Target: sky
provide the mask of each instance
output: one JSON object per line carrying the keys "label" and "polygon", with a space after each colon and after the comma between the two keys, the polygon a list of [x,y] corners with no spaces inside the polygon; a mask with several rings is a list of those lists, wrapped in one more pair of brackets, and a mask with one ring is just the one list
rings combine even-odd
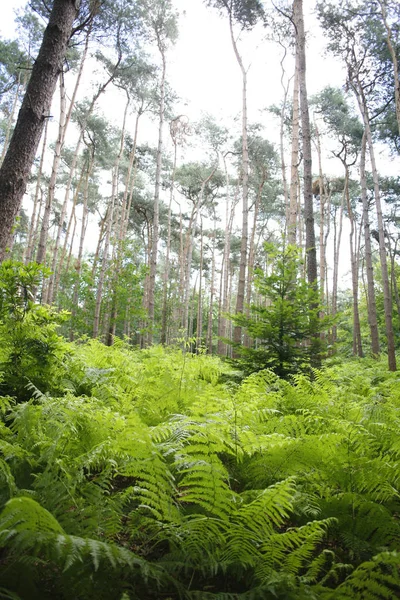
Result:
{"label": "sky", "polygon": [[[202,0],[172,0],[180,15],[178,41],[168,54],[167,78],[180,98],[175,109],[177,114],[186,114],[192,122],[198,120],[203,112],[210,113],[230,128],[240,129],[241,109],[241,73],[233,52],[227,19],[221,18],[215,10],[206,7]],[[278,121],[266,111],[267,106],[281,103],[283,96],[280,80],[281,76],[280,62],[283,50],[275,43],[268,42],[265,38],[265,31],[259,27],[249,33],[243,34],[238,43],[244,63],[248,69],[248,110],[250,123],[261,122],[264,126],[264,134],[269,140],[278,144]],[[345,75],[340,63],[325,53],[323,34],[318,26],[317,20],[310,8],[315,2],[304,2],[305,10],[305,26],[307,33],[307,85],[309,97],[328,85],[343,86]],[[14,10],[25,5],[25,0],[3,0],[0,24],[0,35],[5,38],[14,38]],[[399,159],[390,160],[384,148],[378,148],[378,167],[383,174],[393,174],[399,171]],[[105,113],[110,106],[116,118],[116,125],[121,125],[123,106],[116,110],[119,101],[113,92],[108,91],[102,98],[102,107]],[[340,162],[331,156],[329,144],[325,143],[324,171],[329,175],[341,174]],[[293,64],[290,57],[285,64],[288,76],[292,76]],[[156,135],[156,128],[145,126],[146,133]],[[317,164],[315,156],[314,172]],[[153,144],[157,139],[150,139]]]}

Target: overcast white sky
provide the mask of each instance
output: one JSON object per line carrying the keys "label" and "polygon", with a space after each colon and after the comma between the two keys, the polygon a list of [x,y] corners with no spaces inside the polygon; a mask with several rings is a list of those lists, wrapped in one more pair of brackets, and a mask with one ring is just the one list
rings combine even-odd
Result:
{"label": "overcast white sky", "polygon": [[[240,125],[241,104],[241,74],[233,52],[227,19],[222,19],[215,10],[205,7],[203,0],[172,0],[180,15],[178,42],[168,55],[168,80],[181,99],[176,109],[177,114],[186,114],[193,121],[199,118],[202,111],[210,113],[220,119],[232,129],[235,124]],[[278,123],[265,112],[265,108],[282,100],[280,60],[283,53],[279,46],[265,41],[261,27],[245,35],[239,44],[245,65],[249,65],[248,78],[248,106],[250,122],[262,122],[265,127],[265,136],[278,144]],[[341,86],[344,82],[344,73],[339,62],[324,54],[324,37],[310,8],[315,4],[309,0],[305,5],[305,27],[308,32],[307,83],[309,95],[313,95],[327,85]],[[0,27],[0,35],[5,38],[14,38],[14,10],[25,5],[25,0],[3,0]],[[378,157],[380,170],[385,174],[398,174],[400,159],[390,161],[385,152]],[[338,174],[341,168],[337,160],[330,158],[328,152],[324,162],[324,169],[327,174]],[[114,102],[113,93],[107,92],[102,100],[103,109],[106,113],[107,102]],[[288,59],[287,70],[290,77],[292,65]],[[114,103],[113,112],[119,118],[122,109],[116,112]]]}

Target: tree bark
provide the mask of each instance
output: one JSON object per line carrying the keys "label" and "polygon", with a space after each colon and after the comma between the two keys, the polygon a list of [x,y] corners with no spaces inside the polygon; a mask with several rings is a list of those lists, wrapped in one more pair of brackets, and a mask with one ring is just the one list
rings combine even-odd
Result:
{"label": "tree bark", "polygon": [[[246,275],[248,243],[248,196],[249,162],[248,141],[247,128],[247,72],[244,66],[242,58],[239,52],[233,30],[233,22],[232,11],[229,12],[229,19],[230,31],[232,44],[236,58],[242,74],[242,157],[241,172],[242,194],[242,228],[240,258],[239,274],[235,313],[243,313],[245,294]],[[235,345],[240,345],[242,340],[242,328],[239,326],[235,326],[233,340]]]}
{"label": "tree bark", "polygon": [[313,206],[312,183],[312,165],[311,142],[311,134],[306,79],[305,33],[304,31],[303,4],[302,0],[294,0],[294,17],[296,28],[296,46],[298,54],[299,66],[299,80],[300,102],[302,133],[303,162],[304,166],[304,207],[305,235],[306,239],[305,244],[307,268],[307,277],[308,283],[317,289],[317,279],[318,275],[315,236]]}
{"label": "tree bark", "polygon": [[155,299],[155,286],[158,252],[159,228],[159,216],[161,175],[163,152],[163,131],[165,114],[165,92],[166,64],[165,47],[159,33],[157,35],[157,43],[160,54],[161,54],[162,64],[160,87],[159,124],[158,146],[157,151],[154,202],[153,236],[150,263],[149,282],[147,303],[149,327],[147,334],[147,345],[151,345],[153,341]]}
{"label": "tree bark", "polygon": [[15,218],[19,211],[29,175],[40,140],[46,119],[50,117],[50,110],[53,96],[58,78],[61,71],[74,21],[77,16],[79,4],[70,0],[54,0],[49,21],[45,30],[39,54],[33,66],[31,75],[18,117],[15,129],[11,138],[9,147],[0,170],[0,212],[2,216],[0,223],[0,262],[4,257]]}
{"label": "tree bark", "polygon": [[379,180],[371,131],[369,113],[363,87],[357,75],[350,82],[356,97],[363,120],[370,158],[374,187],[374,192],[376,211],[378,224],[380,256],[384,302],[385,324],[386,328],[388,355],[388,366],[390,371],[397,371],[392,314],[392,300],[390,287],[386,252],[385,241],[385,235],[379,185]]}
{"label": "tree bark", "polygon": [[298,52],[296,52],[296,58],[295,73],[293,93],[292,124],[292,138],[291,161],[290,199],[289,210],[289,216],[287,228],[289,244],[295,245],[297,236],[298,204],[297,194],[299,178],[298,174],[299,164],[299,134],[300,126],[299,103],[299,67]]}
{"label": "tree bark", "polygon": [[393,41],[393,36],[391,28],[387,19],[386,0],[378,0],[381,10],[383,22],[387,33],[387,43],[389,51],[393,64],[394,87],[395,101],[396,115],[399,131],[400,134],[400,91],[399,68],[398,60],[396,52]]}
{"label": "tree bark", "polygon": [[360,162],[360,177],[361,193],[363,208],[364,238],[365,246],[365,256],[367,280],[368,314],[368,320],[370,329],[372,354],[377,357],[380,352],[379,333],[377,319],[376,299],[375,295],[374,272],[372,259],[371,236],[370,232],[369,213],[367,194],[366,172],[365,168],[366,148],[366,137],[364,133],[362,142]]}

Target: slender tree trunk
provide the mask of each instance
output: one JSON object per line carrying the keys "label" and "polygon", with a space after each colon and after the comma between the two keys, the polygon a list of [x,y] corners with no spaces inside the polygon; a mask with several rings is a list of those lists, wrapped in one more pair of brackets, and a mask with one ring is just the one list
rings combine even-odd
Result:
{"label": "slender tree trunk", "polygon": [[399,131],[400,134],[400,88],[399,69],[399,65],[398,60],[395,47],[393,41],[393,34],[389,23],[387,17],[386,0],[378,0],[381,10],[383,22],[387,33],[387,43],[390,55],[392,60],[393,66],[394,85],[395,103],[396,115]]}
{"label": "slender tree trunk", "polygon": [[[14,121],[16,111],[18,102],[21,85],[20,80],[20,73],[18,76],[18,81],[13,103],[11,111],[8,118],[5,136],[4,143],[0,160],[0,165],[2,164],[7,150],[11,132]],[[48,121],[46,119],[46,126]]]}
{"label": "slender tree trunk", "polygon": [[92,173],[94,162],[94,148],[92,148],[88,167],[85,179],[85,186],[83,196],[82,219],[78,253],[75,267],[76,273],[76,280],[74,286],[72,304],[71,319],[70,340],[73,341],[74,337],[74,321],[76,317],[76,314],[79,303],[79,293],[82,270],[82,261],[85,237],[87,229],[88,215],[89,180]]}
{"label": "slender tree trunk", "polygon": [[150,265],[148,295],[148,305],[147,303],[148,313],[149,329],[147,335],[147,345],[153,344],[153,335],[155,322],[154,318],[155,288],[158,252],[159,230],[159,215],[161,175],[163,152],[163,132],[165,113],[165,92],[166,70],[166,64],[165,47],[158,33],[157,38],[158,49],[161,55],[162,67],[160,85],[159,127],[157,155],[156,162],[155,190],[154,199],[154,209],[153,232],[152,249]]}
{"label": "slender tree trunk", "polygon": [[177,141],[173,136],[174,150],[174,157],[170,183],[170,194],[168,210],[167,239],[166,254],[163,281],[163,290],[162,313],[161,322],[162,320],[161,335],[161,344],[167,344],[168,296],[169,276],[170,266],[171,232],[172,204],[174,193],[174,188],[175,176],[177,161]]}
{"label": "slender tree trunk", "polygon": [[388,353],[388,365],[390,371],[396,371],[397,368],[396,363],[394,335],[392,319],[392,300],[390,290],[389,278],[385,242],[385,236],[379,185],[379,179],[376,165],[375,154],[371,131],[369,114],[363,88],[357,77],[357,81],[351,81],[352,86],[356,96],[362,116],[368,145],[374,186],[374,193],[378,225],[379,239],[380,257],[384,298],[384,306]]}
{"label": "slender tree trunk", "polygon": [[26,250],[24,258],[25,262],[29,263],[32,259],[34,247],[34,236],[36,229],[38,221],[36,221],[37,213],[39,202],[40,186],[43,170],[44,159],[47,143],[48,121],[46,121],[44,132],[44,136],[42,149],[39,167],[37,177],[35,193],[32,214],[30,224]]}
{"label": "slender tree trunk", "polygon": [[10,141],[9,147],[0,170],[0,212],[2,216],[0,223],[0,261],[3,260],[10,237],[15,218],[18,213],[26,187],[28,178],[42,134],[45,121],[50,115],[50,109],[55,88],[64,60],[74,21],[78,13],[77,4],[71,0],[54,0],[48,24],[44,32],[42,43],[37,57],[33,65],[31,75],[13,134]]}
{"label": "slender tree trunk", "polygon": [[[42,225],[38,249],[36,258],[36,262],[41,263],[45,262],[45,255],[51,211],[54,199],[57,179],[61,160],[61,156],[65,143],[67,129],[70,122],[85,63],[87,57],[90,31],[90,27],[86,36],[85,45],[80,64],[71,100],[67,112],[66,103],[66,91],[63,71],[60,75],[60,111],[58,135],[55,146],[52,168],[49,185],[47,200],[43,217]],[[53,273],[48,283],[48,296],[47,301],[51,304],[53,297],[52,291],[53,285],[53,280],[56,263],[58,249],[60,229],[58,231],[51,269]],[[63,212],[63,218],[65,218],[66,205]]]}
{"label": "slender tree trunk", "polygon": [[363,355],[361,336],[361,331],[359,313],[358,291],[359,273],[357,255],[357,236],[355,219],[350,200],[349,187],[349,170],[348,165],[343,162],[345,169],[345,187],[344,192],[346,199],[347,209],[350,222],[350,254],[352,278],[353,308],[353,355],[362,357]]}
{"label": "slender tree trunk", "polygon": [[199,278],[198,305],[197,317],[196,346],[196,350],[198,354],[202,344],[203,318],[202,320],[203,310],[203,302],[202,291],[203,269],[203,251],[204,247],[203,238],[203,224],[201,218],[200,231],[200,255]]}
{"label": "slender tree trunk", "polygon": [[293,93],[292,124],[292,138],[291,161],[290,199],[289,210],[289,218],[287,227],[289,244],[295,245],[297,238],[298,212],[298,204],[299,170],[299,139],[300,125],[299,102],[299,62],[298,53],[296,50],[296,60]]}
{"label": "slender tree trunk", "polygon": [[380,353],[379,333],[377,319],[376,299],[375,295],[374,274],[372,255],[371,239],[369,217],[365,163],[366,157],[366,134],[363,135],[360,163],[360,177],[361,193],[363,208],[364,238],[365,246],[365,256],[367,280],[368,316],[371,338],[371,347],[373,356],[377,357]]}
{"label": "slender tree trunk", "polygon": [[[228,186],[227,188],[226,215],[226,224],[222,268],[223,270],[222,315],[219,316],[218,333],[219,338],[227,338],[227,320],[225,315],[229,312],[230,293],[229,292],[230,262],[230,247],[235,209],[238,201],[239,187],[236,188],[235,192],[235,196],[229,210],[229,199]],[[226,355],[227,350],[227,346],[223,339],[219,339],[217,351],[219,355]],[[227,183],[228,181],[228,175],[226,170]]]}
{"label": "slender tree trunk", "polygon": [[[341,205],[339,211],[339,226],[337,226],[336,213],[334,220],[334,259],[333,272],[332,295],[331,315],[334,319],[337,314],[338,285],[339,260],[343,226],[343,213],[345,198],[345,192],[343,192]],[[332,345],[336,343],[337,339],[337,327],[335,323],[332,327]]]}
{"label": "slender tree trunk", "polygon": [[214,306],[215,284],[215,277],[216,269],[215,258],[216,236],[216,216],[214,210],[214,224],[212,238],[212,265],[211,270],[210,293],[210,302],[208,315],[207,334],[207,340],[206,344],[208,353],[212,355],[213,349],[213,312]]}
{"label": "slender tree trunk", "polygon": [[[248,246],[248,191],[249,169],[248,135],[247,96],[247,72],[244,66],[242,58],[239,53],[233,29],[232,11],[229,12],[229,20],[231,40],[236,59],[240,68],[242,76],[242,151],[241,172],[242,194],[242,227],[239,274],[236,302],[236,314],[243,313],[245,296],[246,274]],[[234,342],[236,346],[240,346],[242,339],[242,328],[239,326],[234,326]]]}
{"label": "slender tree trunk", "polygon": [[[75,215],[75,210],[81,186],[84,179],[85,171],[85,165],[83,165],[75,192],[73,198],[71,212],[59,261],[57,266],[56,260],[61,240],[61,232],[63,231],[63,227],[66,214],[67,200],[69,196],[69,188],[66,194],[61,214],[54,247],[52,264],[53,274],[48,281],[48,286],[42,302],[51,304],[57,295],[62,270],[65,260],[72,222]],[[67,184],[68,186],[72,181]]]}
{"label": "slender tree trunk", "polygon": [[105,275],[108,262],[108,258],[114,214],[114,209],[116,189],[116,185],[115,172],[113,174],[113,186],[108,213],[106,231],[101,267],[97,287],[93,327],[93,338],[98,338],[100,327],[100,320],[102,297],[103,290],[105,279]]}
{"label": "slender tree trunk", "polygon": [[285,117],[290,80],[285,84],[284,80],[285,78],[285,72],[284,63],[287,53],[287,48],[281,43],[284,53],[280,62],[281,66],[281,84],[283,91],[283,98],[280,116],[280,149],[281,167],[283,190],[286,221],[286,228],[288,227],[290,210],[289,199],[289,194],[287,180],[286,169],[285,154],[284,135]]}
{"label": "slender tree trunk", "polygon": [[304,169],[304,212],[306,243],[307,278],[310,285],[313,285],[317,290],[317,281],[318,275],[314,223],[312,184],[312,165],[311,142],[311,134],[307,91],[306,82],[306,69],[305,38],[303,14],[303,4],[302,0],[294,0],[294,15],[296,27],[296,48],[298,53],[299,69],[299,84],[302,136],[303,159]]}
{"label": "slender tree trunk", "polygon": [[197,222],[201,208],[202,208],[204,200],[205,188],[214,175],[218,167],[218,163],[216,163],[212,170],[205,180],[203,180],[197,201],[193,209],[191,221],[189,224],[187,241],[186,264],[185,282],[184,299],[183,320],[182,324],[185,332],[187,332],[188,324],[188,318],[190,298],[190,284],[194,239],[196,232]]}

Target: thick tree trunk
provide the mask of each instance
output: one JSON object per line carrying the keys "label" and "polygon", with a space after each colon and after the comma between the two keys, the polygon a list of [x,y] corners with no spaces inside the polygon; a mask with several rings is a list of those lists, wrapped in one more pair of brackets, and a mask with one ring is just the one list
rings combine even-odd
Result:
{"label": "thick tree trunk", "polygon": [[19,211],[29,175],[41,137],[45,121],[50,115],[50,109],[55,88],[66,52],[74,21],[77,15],[77,3],[70,0],[54,0],[48,24],[45,30],[39,54],[33,66],[31,75],[6,156],[0,169],[0,212],[2,216],[0,223],[0,260],[3,260],[10,237],[15,218]]}

